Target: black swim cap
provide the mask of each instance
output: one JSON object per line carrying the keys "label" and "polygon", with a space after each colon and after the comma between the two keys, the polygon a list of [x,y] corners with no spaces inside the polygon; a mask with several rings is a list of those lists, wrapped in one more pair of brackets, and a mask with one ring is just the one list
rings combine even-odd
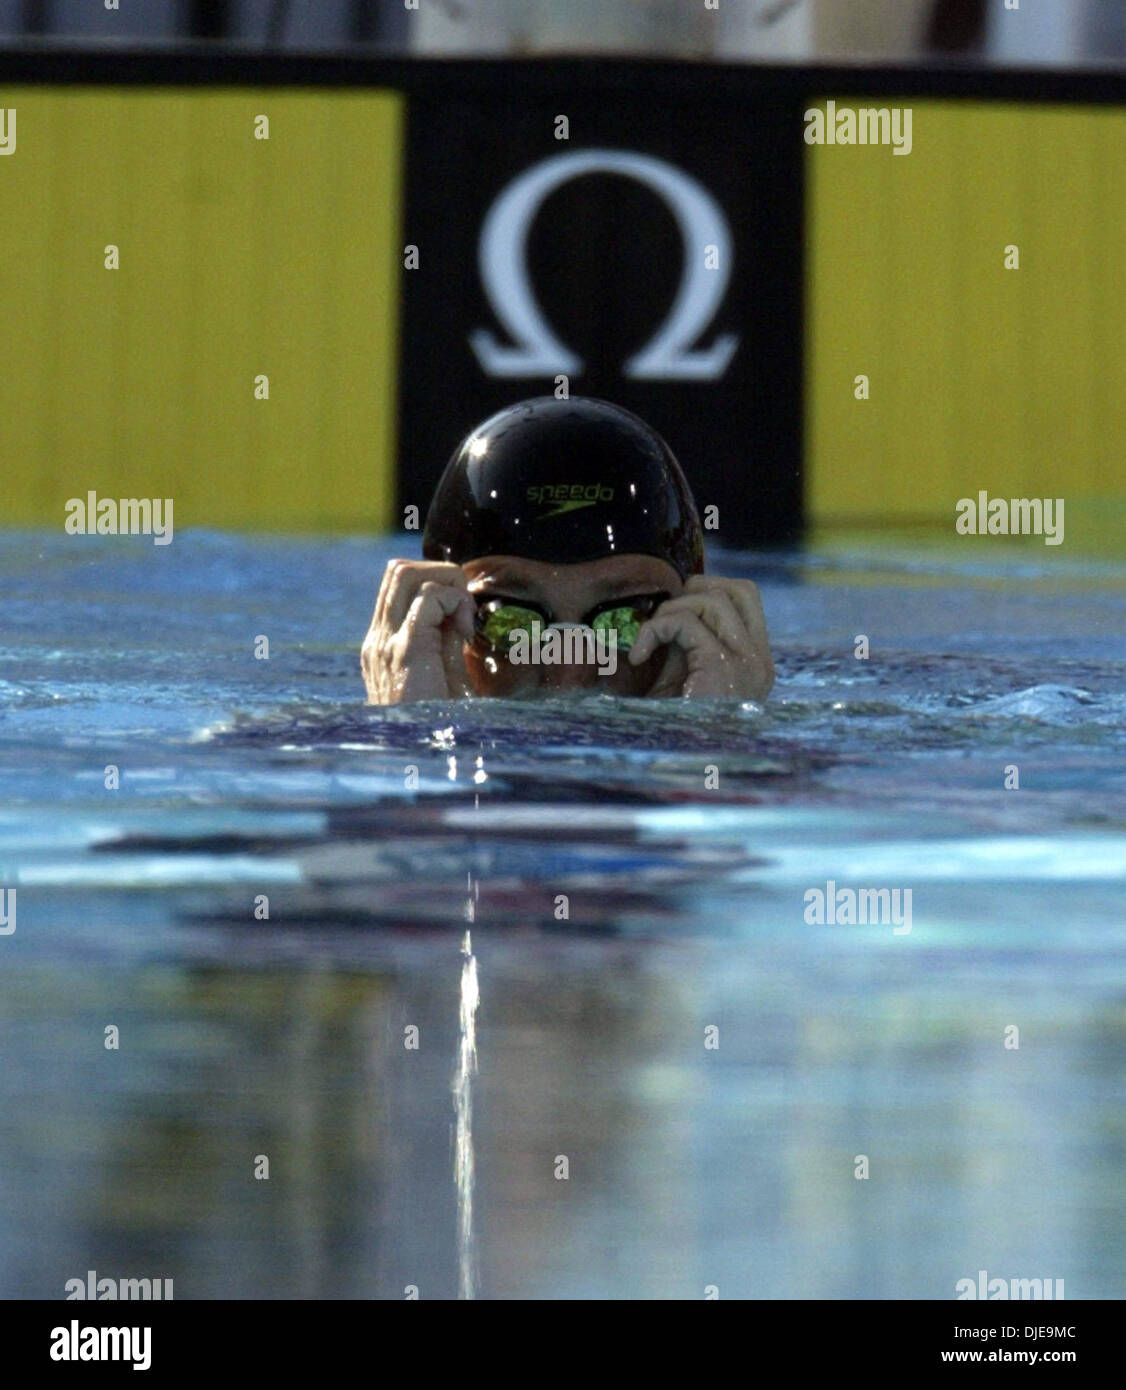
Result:
{"label": "black swim cap", "polygon": [[424,557],[460,564],[485,555],[513,555],[551,563],[577,563],[619,554],[648,554],[669,562],[684,579],[703,570],[703,539],[697,512],[688,484],[669,446],[650,426],[628,410],[600,399],[579,397],[563,400],[545,396],[519,402],[495,414],[469,434],[453,454],[439,482],[428,513],[423,540]]}

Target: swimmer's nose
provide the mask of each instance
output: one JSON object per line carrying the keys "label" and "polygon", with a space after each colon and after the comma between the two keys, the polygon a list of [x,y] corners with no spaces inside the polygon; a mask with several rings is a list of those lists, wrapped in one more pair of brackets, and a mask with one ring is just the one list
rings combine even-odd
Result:
{"label": "swimmer's nose", "polygon": [[541,687],[558,691],[584,688],[597,684],[597,670],[584,662],[574,664],[559,664],[541,667]]}
{"label": "swimmer's nose", "polygon": [[[586,688],[597,684],[598,673],[596,667],[587,662],[545,664],[541,668],[540,684],[542,689],[554,691],[562,691]],[[560,622],[551,625],[559,629],[584,627],[581,623]]]}

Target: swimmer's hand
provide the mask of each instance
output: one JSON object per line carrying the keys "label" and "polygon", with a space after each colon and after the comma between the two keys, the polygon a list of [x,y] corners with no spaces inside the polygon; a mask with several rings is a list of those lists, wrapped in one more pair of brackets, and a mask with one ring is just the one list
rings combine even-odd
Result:
{"label": "swimmer's hand", "polygon": [[473,638],[475,605],[468,591],[466,577],[459,566],[443,562],[391,560],[385,570],[369,630],[362,645],[361,662],[368,704],[389,704],[421,700],[461,698],[472,694],[464,666],[463,643]]}
{"label": "swimmer's hand", "polygon": [[728,579],[695,574],[687,580],[682,594],[663,603],[642,626],[627,659],[635,667],[649,659],[659,648],[666,648],[664,663],[648,695],[652,697],[689,697],[730,696],[764,702],[774,682],[774,669],[763,610],[756,584],[748,580]]}

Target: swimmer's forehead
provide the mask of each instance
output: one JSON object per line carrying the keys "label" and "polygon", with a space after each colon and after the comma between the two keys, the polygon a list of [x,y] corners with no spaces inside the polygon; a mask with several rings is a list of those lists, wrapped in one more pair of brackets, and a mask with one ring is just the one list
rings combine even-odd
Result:
{"label": "swimmer's forehead", "polygon": [[680,591],[681,583],[675,569],[660,558],[638,554],[608,557],[599,560],[570,564],[551,564],[512,556],[488,556],[468,562],[463,566],[473,591],[484,588],[502,589],[513,597],[541,597],[560,590],[573,591],[579,589],[596,600],[654,590]]}

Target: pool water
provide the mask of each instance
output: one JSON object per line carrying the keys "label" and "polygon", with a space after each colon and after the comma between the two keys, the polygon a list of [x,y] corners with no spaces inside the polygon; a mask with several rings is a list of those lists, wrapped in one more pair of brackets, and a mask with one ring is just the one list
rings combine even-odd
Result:
{"label": "pool water", "polygon": [[[952,1298],[962,1277],[1063,1279],[1067,1299],[1123,1297],[1123,1075],[1126,1052],[1126,566],[980,540],[929,548],[892,537],[769,557],[713,551],[710,568],[759,582],[776,650],[778,683],[765,711],[748,702],[490,701],[366,709],[357,658],[384,563],[404,542],[180,534],[168,548],[129,538],[0,533],[0,885],[17,891],[17,929],[0,941],[0,1297],[61,1298],[72,1277],[167,1278],[181,1298],[704,1298]],[[911,915],[871,922],[808,920],[810,898],[888,889]]]}

